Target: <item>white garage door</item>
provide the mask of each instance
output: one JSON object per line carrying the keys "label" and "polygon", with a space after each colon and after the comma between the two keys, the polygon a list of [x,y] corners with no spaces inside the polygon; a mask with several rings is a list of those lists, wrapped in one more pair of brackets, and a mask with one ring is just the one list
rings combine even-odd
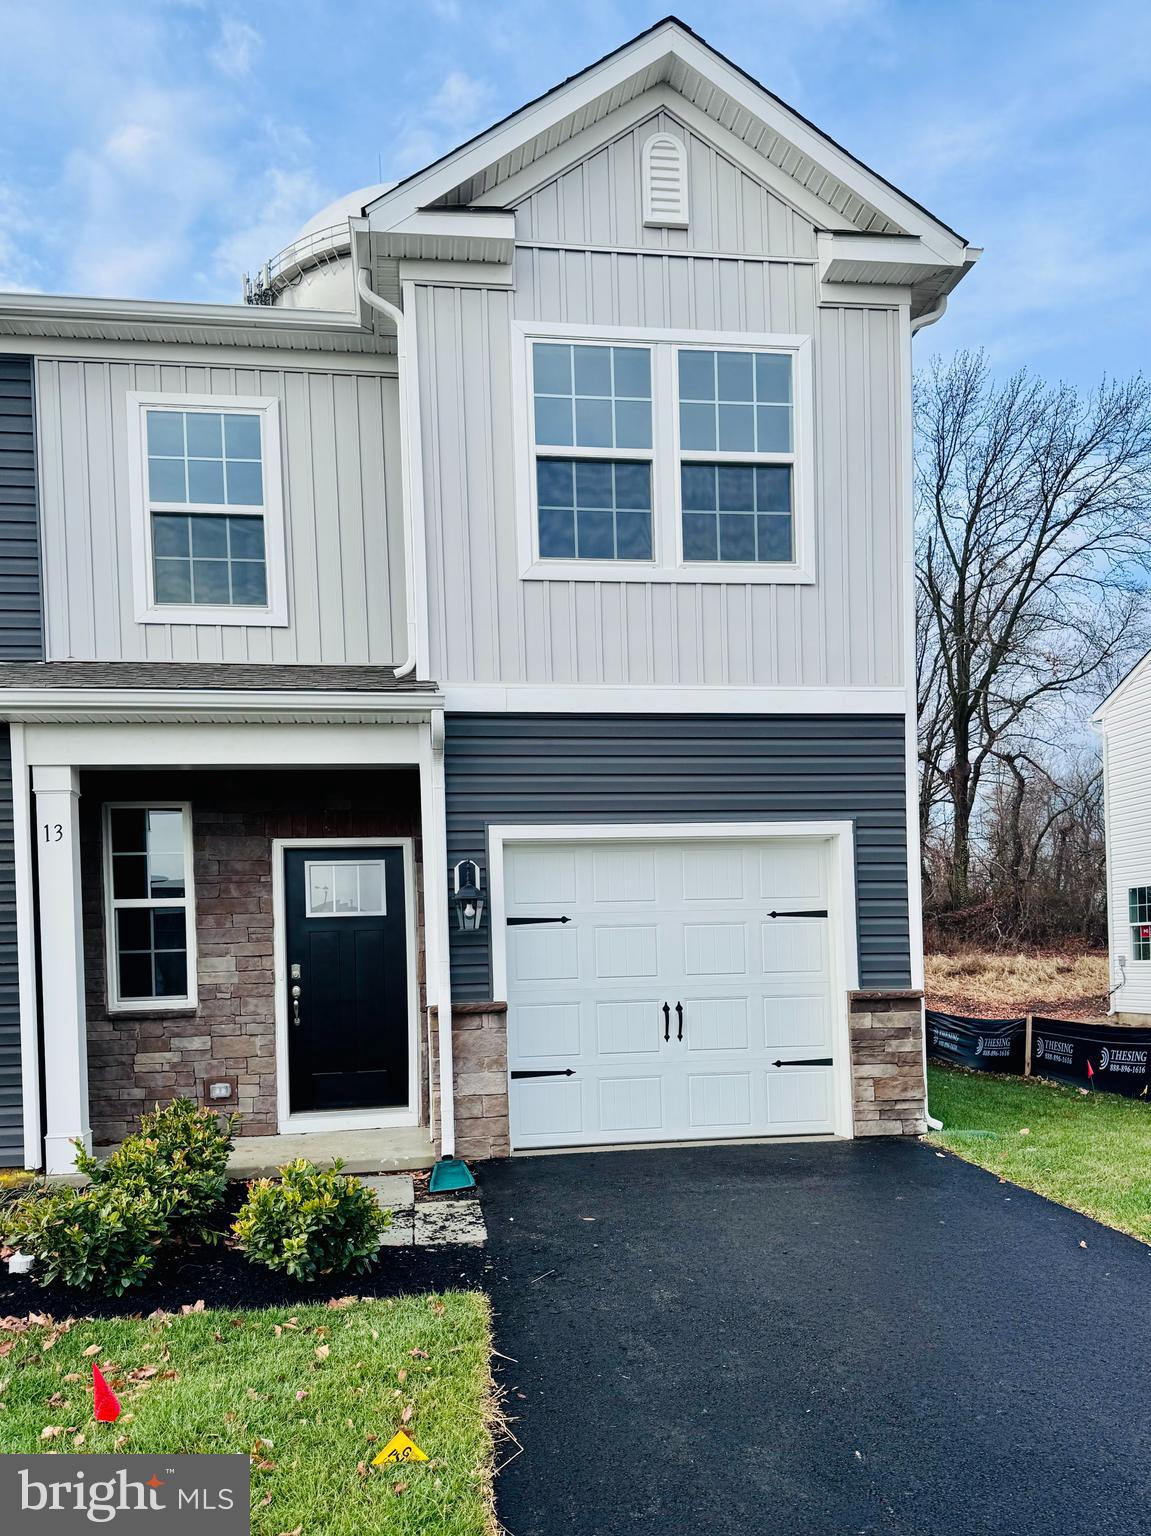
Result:
{"label": "white garage door", "polygon": [[505,864],[511,1136],[514,1148],[833,1132],[837,1063],[834,1058],[828,895],[828,843],[815,841],[620,842],[509,845]]}

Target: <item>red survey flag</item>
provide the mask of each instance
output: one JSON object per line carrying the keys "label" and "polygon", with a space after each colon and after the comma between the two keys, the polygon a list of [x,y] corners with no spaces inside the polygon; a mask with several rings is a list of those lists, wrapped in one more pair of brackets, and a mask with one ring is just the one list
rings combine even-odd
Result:
{"label": "red survey flag", "polygon": [[94,1362],[92,1367],[93,1375],[94,1417],[99,1422],[113,1422],[119,1417],[121,1410],[120,1404],[97,1365]]}
{"label": "red survey flag", "polygon": [[1087,1073],[1089,1081],[1094,1077],[1094,1071],[1089,1058],[1087,1061]]}

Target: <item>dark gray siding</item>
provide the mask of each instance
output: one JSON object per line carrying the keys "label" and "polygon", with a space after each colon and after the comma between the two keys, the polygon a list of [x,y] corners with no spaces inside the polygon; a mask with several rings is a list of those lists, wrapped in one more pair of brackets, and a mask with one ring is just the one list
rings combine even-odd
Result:
{"label": "dark gray siding", "polygon": [[[857,907],[861,985],[866,988],[906,987],[910,984],[907,889],[903,718],[870,716],[448,715],[445,755],[449,862],[475,857],[486,867],[486,827],[493,822],[852,819],[856,828]],[[466,1001],[490,997],[490,953],[486,919],[482,933],[452,933],[453,996]]]}
{"label": "dark gray siding", "polygon": [[41,587],[33,403],[33,360],[26,357],[0,356],[0,659],[18,660],[39,659],[43,656]]}
{"label": "dark gray siding", "polygon": [[18,972],[17,966],[11,747],[9,727],[0,724],[0,1166],[24,1166]]}

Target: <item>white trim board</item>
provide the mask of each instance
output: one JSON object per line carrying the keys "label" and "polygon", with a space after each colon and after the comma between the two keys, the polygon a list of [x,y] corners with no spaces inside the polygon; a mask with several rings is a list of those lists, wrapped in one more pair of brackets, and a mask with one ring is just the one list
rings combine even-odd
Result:
{"label": "white trim board", "polygon": [[642,686],[628,684],[520,685],[473,684],[448,685],[444,694],[447,713],[576,713],[749,715],[906,715],[908,696],[902,687],[838,688],[834,687]]}
{"label": "white trim board", "polygon": [[491,950],[492,1000],[507,1002],[506,902],[504,856],[508,844],[531,843],[740,841],[825,840],[830,843],[828,906],[831,941],[833,1017],[835,1021],[835,1052],[845,1069],[837,1075],[835,1094],[835,1135],[849,1137],[854,1134],[848,993],[859,989],[858,952],[855,882],[854,822],[841,820],[821,821],[582,823],[491,824],[487,832],[488,892]]}
{"label": "white trim board", "polygon": [[[273,838],[272,843],[274,1013],[275,1021],[277,1124],[279,1134],[411,1126],[420,1124],[419,1085],[419,1003],[417,945],[417,917],[413,838],[365,837],[315,838]],[[287,1014],[286,912],[284,882],[284,852],[291,848],[348,848],[353,847],[402,848],[404,864],[405,918],[408,994],[408,1106],[350,1111],[294,1113],[290,1110],[289,1057],[289,1025]]]}

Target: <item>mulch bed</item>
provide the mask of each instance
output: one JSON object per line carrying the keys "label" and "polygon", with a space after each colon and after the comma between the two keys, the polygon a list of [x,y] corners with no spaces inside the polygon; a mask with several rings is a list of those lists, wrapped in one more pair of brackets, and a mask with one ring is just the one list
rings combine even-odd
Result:
{"label": "mulch bed", "polygon": [[929,992],[924,1000],[927,1008],[962,1016],[993,1019],[1023,1018],[1030,1012],[1048,1018],[1097,1022],[1108,1022],[1107,999],[1078,996],[1060,999],[1042,998],[1023,1003],[989,1003],[977,996],[960,993]]}
{"label": "mulch bed", "polygon": [[[234,1310],[303,1305],[352,1294],[368,1297],[384,1297],[456,1289],[479,1289],[486,1261],[484,1246],[425,1245],[383,1248],[370,1270],[363,1273],[327,1276],[307,1285],[251,1262],[242,1254],[223,1243],[216,1246],[173,1246],[162,1251],[145,1284],[115,1298],[65,1287],[42,1287],[29,1275],[12,1276],[0,1262],[0,1316],[24,1316],[30,1311],[48,1313],[54,1317],[75,1316],[111,1317],[145,1315],[157,1308],[173,1313],[202,1300],[206,1308]],[[237,1185],[228,1200],[229,1218],[245,1196],[244,1185]]]}

